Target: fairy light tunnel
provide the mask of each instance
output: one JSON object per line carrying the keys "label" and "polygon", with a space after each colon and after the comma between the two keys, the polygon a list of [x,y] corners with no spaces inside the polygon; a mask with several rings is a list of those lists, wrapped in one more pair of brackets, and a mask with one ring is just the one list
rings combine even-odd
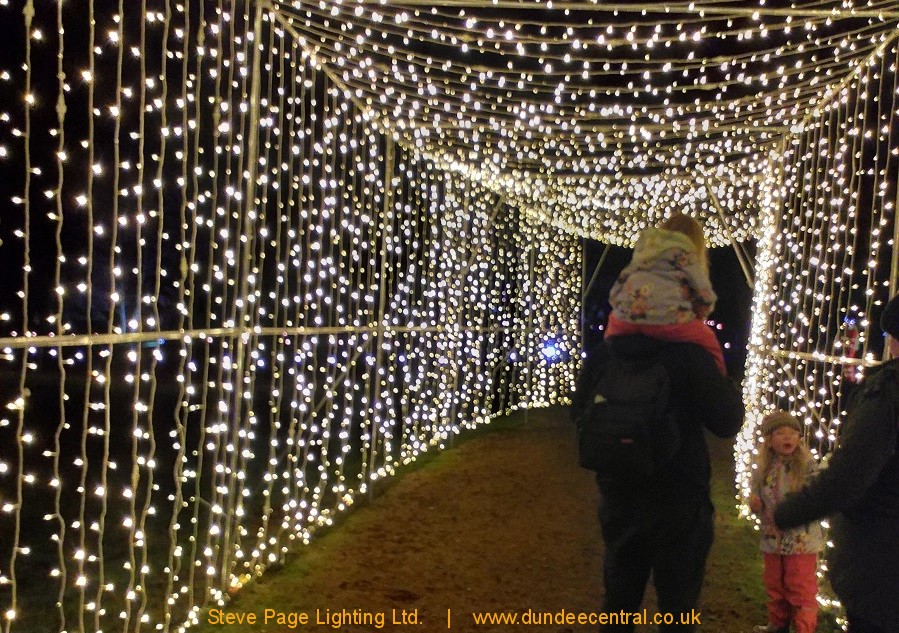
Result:
{"label": "fairy light tunnel", "polygon": [[[0,399],[0,613],[4,633],[52,623],[57,631],[180,630],[309,539],[399,466],[450,444],[458,432],[514,410],[567,402],[578,361],[582,236],[629,246],[641,229],[680,209],[702,220],[712,245],[735,247],[755,292],[744,392],[750,416],[737,445],[738,487],[746,487],[759,413],[778,405],[800,414],[818,455],[831,449],[851,384],[879,355],[878,309],[896,289],[897,69],[899,14],[893,2],[688,2],[420,2],[234,0],[0,1],[0,29],[9,44],[0,60],[0,262]],[[757,242],[754,262],[739,244]]]}

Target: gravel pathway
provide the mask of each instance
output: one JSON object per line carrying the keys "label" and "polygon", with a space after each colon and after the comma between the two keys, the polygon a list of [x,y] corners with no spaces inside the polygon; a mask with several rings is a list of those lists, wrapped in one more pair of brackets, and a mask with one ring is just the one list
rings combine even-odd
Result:
{"label": "gravel pathway", "polygon": [[[247,587],[225,612],[244,616],[242,624],[205,627],[203,631],[446,631],[448,623],[453,631],[589,631],[596,627],[553,623],[537,626],[476,624],[473,612],[551,613],[554,617],[594,611],[602,595],[600,576],[602,549],[596,517],[597,492],[591,476],[576,465],[573,450],[574,435],[563,408],[515,414],[515,424],[480,434],[414,468],[383,488],[372,501],[361,504],[348,517],[276,572]],[[746,524],[733,522],[733,508],[721,508],[703,607],[706,631],[738,632],[764,620],[758,561],[752,553],[754,537]],[[717,474],[725,486],[731,485],[729,443],[715,441],[713,445]],[[737,551],[750,551],[747,564],[727,560]],[[652,613],[653,598],[650,591],[645,604]],[[256,625],[245,624],[250,613],[256,616]],[[276,615],[265,625],[266,608]],[[289,618],[308,616],[306,624]]]}

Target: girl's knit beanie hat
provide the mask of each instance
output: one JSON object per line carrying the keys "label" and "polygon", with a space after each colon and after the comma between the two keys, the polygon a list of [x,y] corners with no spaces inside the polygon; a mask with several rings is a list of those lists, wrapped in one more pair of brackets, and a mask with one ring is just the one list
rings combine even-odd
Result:
{"label": "girl's knit beanie hat", "polygon": [[802,434],[802,424],[796,417],[784,411],[776,411],[769,414],[762,420],[761,429],[762,435],[766,435],[782,427],[791,427]]}

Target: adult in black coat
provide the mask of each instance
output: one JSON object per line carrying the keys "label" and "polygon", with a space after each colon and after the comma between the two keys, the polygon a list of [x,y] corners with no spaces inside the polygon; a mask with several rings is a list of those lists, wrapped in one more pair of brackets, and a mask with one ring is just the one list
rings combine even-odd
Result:
{"label": "adult in black coat", "polygon": [[852,397],[847,418],[841,430],[840,441],[821,473],[795,494],[787,496],[774,510],[774,520],[778,528],[787,529],[832,515],[830,536],[834,546],[828,557],[829,574],[832,586],[846,609],[849,633],[896,633],[899,629],[899,295],[890,301],[882,316],[881,325],[887,335],[887,344],[891,360],[870,371]]}
{"label": "adult in black coat", "polygon": [[624,623],[611,614],[638,613],[651,572],[657,593],[659,614],[674,614],[675,624],[662,626],[660,630],[693,631],[691,612],[696,608],[704,577],[706,560],[713,538],[713,509],[710,493],[711,470],[704,428],[723,438],[736,436],[742,424],[744,411],[738,386],[719,373],[710,354],[697,345],[685,343],[666,343],[642,336],[619,336],[602,343],[587,355],[573,400],[572,415],[576,421],[584,408],[599,377],[613,356],[633,360],[657,359],[668,369],[672,390],[672,403],[681,433],[681,449],[668,464],[646,481],[599,481],[601,495],[599,516],[605,547],[603,574],[605,593],[602,610],[612,624],[601,625],[600,631],[635,631],[633,622]]}

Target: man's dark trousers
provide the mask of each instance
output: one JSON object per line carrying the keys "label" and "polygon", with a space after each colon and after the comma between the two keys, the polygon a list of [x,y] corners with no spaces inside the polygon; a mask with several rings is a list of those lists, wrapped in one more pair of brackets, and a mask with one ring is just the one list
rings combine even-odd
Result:
{"label": "man's dark trousers", "polygon": [[[696,608],[703,582],[706,561],[713,539],[713,508],[707,493],[699,489],[681,485],[674,488],[653,486],[613,486],[600,484],[602,495],[599,517],[605,544],[604,565],[605,598],[601,612],[611,614],[640,612],[646,585],[651,572],[656,590],[659,614],[673,614],[675,625],[660,625],[660,631],[694,632],[695,625],[679,623],[690,622],[691,610]],[[599,630],[605,633],[635,631],[634,624],[604,624]]]}

